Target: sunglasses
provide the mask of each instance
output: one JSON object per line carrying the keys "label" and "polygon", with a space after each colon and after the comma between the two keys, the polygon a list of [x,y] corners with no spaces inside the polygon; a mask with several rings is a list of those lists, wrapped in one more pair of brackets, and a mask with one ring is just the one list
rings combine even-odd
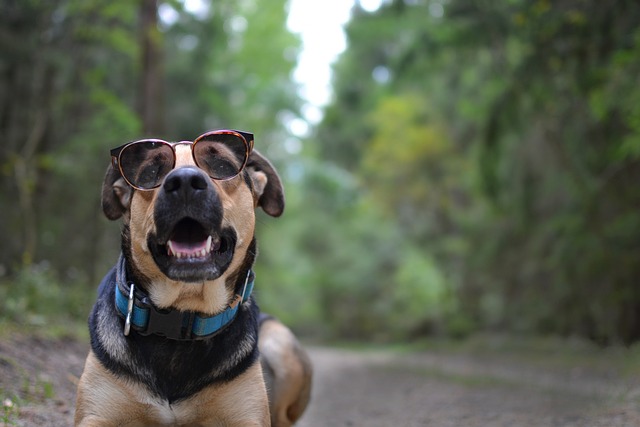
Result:
{"label": "sunglasses", "polygon": [[238,175],[243,169],[253,148],[254,137],[252,133],[234,130],[217,130],[208,132],[198,137],[192,142],[182,142],[172,143],[157,139],[145,139],[125,144],[110,151],[113,167],[118,170],[127,183],[138,190],[151,190],[160,186],[163,180],[175,166],[176,160],[175,145],[190,144],[193,159],[196,165],[210,176],[213,180],[228,180]]}

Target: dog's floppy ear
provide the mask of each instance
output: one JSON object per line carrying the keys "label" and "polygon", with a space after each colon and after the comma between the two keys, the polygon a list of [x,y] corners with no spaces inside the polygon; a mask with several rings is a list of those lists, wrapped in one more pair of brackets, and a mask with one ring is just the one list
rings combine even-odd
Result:
{"label": "dog's floppy ear", "polygon": [[263,156],[255,150],[253,150],[248,160],[246,167],[253,184],[256,201],[256,206],[260,206],[266,213],[274,217],[280,216],[284,209],[284,192],[282,183],[273,165]]}
{"label": "dog's floppy ear", "polygon": [[107,218],[111,220],[119,219],[128,209],[130,204],[133,188],[126,183],[118,171],[109,165],[103,182],[102,193],[102,205],[103,211]]}

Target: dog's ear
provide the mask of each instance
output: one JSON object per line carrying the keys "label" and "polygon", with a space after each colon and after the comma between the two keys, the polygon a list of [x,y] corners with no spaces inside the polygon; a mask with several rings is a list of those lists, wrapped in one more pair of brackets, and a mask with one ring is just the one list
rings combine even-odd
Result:
{"label": "dog's ear", "polygon": [[102,193],[102,205],[103,211],[107,218],[111,220],[119,219],[128,209],[130,204],[133,188],[126,183],[118,171],[109,165],[103,182]]}
{"label": "dog's ear", "polygon": [[280,216],[283,212],[285,203],[283,185],[273,165],[263,156],[255,150],[253,150],[248,160],[246,167],[253,184],[254,191],[256,202],[256,206],[260,206],[266,213],[274,217]]}

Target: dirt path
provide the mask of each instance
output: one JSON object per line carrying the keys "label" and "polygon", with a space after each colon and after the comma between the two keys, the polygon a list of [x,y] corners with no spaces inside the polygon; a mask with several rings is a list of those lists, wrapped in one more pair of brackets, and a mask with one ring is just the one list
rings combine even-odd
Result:
{"label": "dirt path", "polygon": [[11,337],[13,338],[0,340],[0,396],[4,412],[0,412],[0,426],[71,426],[73,422],[73,413],[75,405],[75,391],[78,379],[82,371],[89,345],[71,340],[49,340],[32,337]]}
{"label": "dirt path", "polygon": [[[494,353],[476,354],[452,351],[428,351],[405,353],[379,350],[367,352],[319,347],[309,349],[314,364],[315,374],[312,402],[298,427],[346,426],[385,427],[422,426],[445,427],[535,427],[539,426],[588,427],[640,426],[640,376],[622,373],[626,369],[602,359],[596,366],[582,363],[554,363],[548,359],[542,364]],[[0,412],[0,425],[35,426],[71,426],[76,383],[82,369],[87,345],[73,341],[55,341],[23,337],[0,340],[0,399],[10,399],[13,407]]]}
{"label": "dirt path", "polygon": [[589,372],[577,365],[571,370],[559,368],[540,369],[536,366],[502,359],[498,360],[464,354],[450,354],[418,353],[403,355],[388,352],[356,353],[330,349],[317,348],[311,350],[317,380],[314,386],[312,403],[298,427],[325,426],[407,427],[411,426],[456,427],[538,427],[640,426],[640,384],[637,378],[623,378],[613,369],[603,372]]}

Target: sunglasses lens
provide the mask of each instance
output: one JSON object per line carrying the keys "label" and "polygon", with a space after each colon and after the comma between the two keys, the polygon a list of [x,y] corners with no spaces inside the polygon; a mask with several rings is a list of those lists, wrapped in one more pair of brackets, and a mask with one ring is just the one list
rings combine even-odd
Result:
{"label": "sunglasses lens", "polygon": [[198,139],[193,147],[195,159],[199,167],[206,171],[209,176],[215,179],[227,179],[236,176],[242,169],[247,159],[248,153],[248,147],[243,137],[234,133],[220,132],[222,133],[215,133],[207,134]]}
{"label": "sunglasses lens", "polygon": [[174,165],[173,149],[166,143],[155,141],[139,141],[124,148],[120,155],[120,165],[123,175],[133,186],[144,189],[149,189],[157,187],[172,169]]}

